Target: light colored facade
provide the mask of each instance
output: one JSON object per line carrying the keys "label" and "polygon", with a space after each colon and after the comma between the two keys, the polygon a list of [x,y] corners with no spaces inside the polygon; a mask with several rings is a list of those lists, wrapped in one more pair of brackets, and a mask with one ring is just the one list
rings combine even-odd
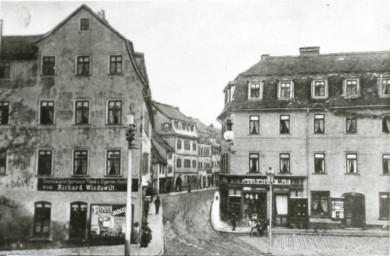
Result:
{"label": "light colored facade", "polygon": [[250,218],[253,213],[263,218],[269,218],[269,185],[267,181],[266,173],[271,167],[275,174],[273,205],[273,219],[276,225],[296,227],[313,226],[341,226],[350,227],[381,226],[389,223],[390,178],[389,174],[390,112],[390,84],[389,67],[386,63],[390,60],[390,52],[369,52],[357,53],[319,54],[319,47],[301,48],[301,55],[274,57],[265,55],[260,62],[241,74],[225,88],[225,109],[219,117],[226,131],[228,120],[232,123],[234,138],[233,142],[222,141],[222,173],[220,177],[221,205],[225,214],[235,212],[242,218]]}
{"label": "light colored facade", "polygon": [[[1,95],[10,95],[1,99],[2,104],[7,103],[9,108],[2,108],[2,115],[7,112],[8,121],[0,126],[2,157],[6,161],[1,161],[0,194],[21,207],[31,219],[28,238],[35,239],[66,240],[70,239],[87,240],[95,237],[110,236],[123,238],[125,230],[123,207],[126,203],[126,192],[128,169],[128,144],[126,140],[127,116],[131,111],[135,116],[136,129],[132,163],[132,171],[133,191],[132,195],[133,213],[133,222],[141,222],[141,187],[150,177],[150,166],[152,122],[150,93],[143,55],[134,51],[132,43],[109,25],[104,18],[99,16],[83,4],[57,26],[44,35],[32,36],[2,36],[1,55],[2,68],[8,63],[9,71],[2,69],[0,83]],[[99,226],[96,218],[101,215],[113,220],[114,209],[118,210],[117,222],[122,221],[122,225],[111,224],[104,228]],[[106,229],[113,233],[103,234]],[[6,217],[1,221],[9,221]]]}

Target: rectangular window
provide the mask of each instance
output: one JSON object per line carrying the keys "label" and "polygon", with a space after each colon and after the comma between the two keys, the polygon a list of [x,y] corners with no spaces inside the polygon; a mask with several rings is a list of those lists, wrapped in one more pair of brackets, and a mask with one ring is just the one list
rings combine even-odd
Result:
{"label": "rectangular window", "polygon": [[52,151],[50,150],[39,150],[38,155],[38,167],[37,174],[40,175],[51,175],[52,173]]}
{"label": "rectangular window", "polygon": [[43,56],[42,59],[42,75],[47,76],[51,76],[55,75],[55,57],[53,56]]}
{"label": "rectangular window", "polygon": [[284,153],[280,154],[280,173],[290,173],[290,154],[288,153]]}
{"label": "rectangular window", "polygon": [[250,153],[249,156],[249,173],[258,173],[259,171],[259,154],[257,153]]}
{"label": "rectangular window", "polygon": [[184,142],[184,149],[187,150],[191,150],[190,143],[190,141],[186,140]]}
{"label": "rectangular window", "polygon": [[9,116],[9,102],[7,101],[0,101],[0,125],[6,125],[8,124]]}
{"label": "rectangular window", "polygon": [[2,61],[1,63],[0,61],[0,79],[5,79],[10,78],[10,62],[6,61]]}
{"label": "rectangular window", "polygon": [[347,153],[346,156],[346,172],[349,174],[356,174],[358,173],[357,164],[357,154],[353,153]]}
{"label": "rectangular window", "polygon": [[35,236],[44,237],[48,237],[50,233],[50,229],[51,211],[51,203],[45,202],[37,202],[35,203],[34,222],[34,234]]}
{"label": "rectangular window", "polygon": [[88,151],[86,150],[75,150],[74,153],[74,159],[73,174],[76,175],[87,175],[88,157]]}
{"label": "rectangular window", "polygon": [[116,176],[121,174],[121,154],[120,150],[108,150],[107,153],[107,158],[106,175],[111,176]]}
{"label": "rectangular window", "polygon": [[77,75],[89,75],[90,73],[90,57],[88,56],[78,56],[77,59]]}
{"label": "rectangular window", "polygon": [[111,100],[113,101],[108,101],[108,124],[121,124],[122,122],[122,101],[117,101]]}
{"label": "rectangular window", "polygon": [[80,30],[83,31],[88,31],[89,29],[89,19],[83,18],[85,19],[81,19],[80,22]]}
{"label": "rectangular window", "polygon": [[281,115],[280,118],[280,134],[289,134],[290,132],[290,116],[288,115]]}
{"label": "rectangular window", "polygon": [[89,101],[76,101],[75,104],[75,124],[81,125],[85,124],[89,124]]}
{"label": "rectangular window", "polygon": [[314,81],[313,82],[313,98],[325,98],[326,96],[326,81],[322,80],[316,80]]}
{"label": "rectangular window", "polygon": [[138,190],[139,184],[138,186],[139,180],[137,178],[136,179],[132,179],[132,192],[138,192]]}
{"label": "rectangular window", "polygon": [[110,64],[109,71],[110,75],[121,74],[122,72],[122,56],[120,55],[111,55],[110,58]]}
{"label": "rectangular window", "polygon": [[324,115],[322,114],[318,114],[314,115],[314,133],[317,134],[323,134],[324,132]]}
{"label": "rectangular window", "polygon": [[196,160],[192,160],[192,168],[196,168]]}
{"label": "rectangular window", "polygon": [[191,161],[189,159],[185,159],[184,162],[184,167],[186,168],[190,168],[191,166]]}
{"label": "rectangular window", "polygon": [[162,124],[161,124],[163,132],[164,131],[170,131],[171,129],[171,124],[169,123],[164,123]]}
{"label": "rectangular window", "polygon": [[177,140],[177,149],[181,149],[181,140]]}
{"label": "rectangular window", "polygon": [[325,154],[321,153],[317,153],[315,154],[314,155],[314,172],[317,173],[325,173]]}
{"label": "rectangular window", "polygon": [[7,152],[6,150],[1,152],[0,153],[0,175],[4,175],[6,174],[7,160]]}
{"label": "rectangular window", "polygon": [[357,118],[355,117],[347,117],[346,120],[346,133],[352,134],[356,134],[357,132]]}
{"label": "rectangular window", "polygon": [[357,79],[347,79],[345,82],[345,96],[348,97],[355,97],[359,96],[359,84]]}
{"label": "rectangular window", "polygon": [[177,159],[177,167],[179,167],[180,169],[181,165],[181,159]]}
{"label": "rectangular window", "polygon": [[381,95],[384,96],[390,96],[390,78],[384,78],[383,80],[382,78],[381,87]]}
{"label": "rectangular window", "polygon": [[197,147],[196,142],[193,142],[192,147],[193,151],[196,151],[197,149]]}
{"label": "rectangular window", "polygon": [[173,171],[173,170],[172,166],[168,166],[168,173],[172,173]]}
{"label": "rectangular window", "polygon": [[283,81],[279,83],[279,99],[289,99],[293,98],[293,91],[292,82],[290,81]]}
{"label": "rectangular window", "polygon": [[383,164],[383,174],[390,174],[390,154],[385,154],[381,157],[383,157],[382,164],[383,162],[382,166]]}
{"label": "rectangular window", "polygon": [[40,124],[54,124],[54,101],[41,101],[40,118]]}
{"label": "rectangular window", "polygon": [[259,116],[257,115],[255,116],[250,116],[249,127],[249,134],[252,135],[258,135],[259,133]]}
{"label": "rectangular window", "polygon": [[390,193],[388,192],[381,192],[383,193],[379,193],[379,205],[380,209],[379,218],[388,220],[390,217]]}
{"label": "rectangular window", "polygon": [[312,191],[311,194],[311,215],[314,216],[322,217],[329,216],[329,206],[330,192],[328,191]]}
{"label": "rectangular window", "polygon": [[249,83],[249,98],[252,99],[260,99],[261,97],[261,82],[258,80],[254,80]]}
{"label": "rectangular window", "polygon": [[390,133],[390,116],[384,116],[382,119],[382,132],[386,133]]}

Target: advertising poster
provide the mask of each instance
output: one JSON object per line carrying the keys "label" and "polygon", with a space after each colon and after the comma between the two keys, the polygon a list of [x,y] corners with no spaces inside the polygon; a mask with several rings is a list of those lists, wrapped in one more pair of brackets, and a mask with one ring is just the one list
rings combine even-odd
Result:
{"label": "advertising poster", "polygon": [[332,199],[331,203],[332,209],[332,219],[344,219],[344,200],[342,199]]}
{"label": "advertising poster", "polygon": [[92,238],[125,238],[126,220],[125,215],[126,209],[126,205],[91,205],[91,223],[90,227],[91,227],[90,233]]}

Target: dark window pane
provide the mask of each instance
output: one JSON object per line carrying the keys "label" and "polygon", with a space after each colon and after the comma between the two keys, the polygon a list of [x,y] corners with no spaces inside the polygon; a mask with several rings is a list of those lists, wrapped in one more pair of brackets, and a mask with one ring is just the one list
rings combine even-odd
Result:
{"label": "dark window pane", "polygon": [[74,175],[86,175],[87,173],[87,167],[88,155],[86,150],[75,150],[74,153]]}
{"label": "dark window pane", "polygon": [[55,75],[55,57],[53,56],[44,56],[42,60],[42,74],[48,76]]}
{"label": "dark window pane", "polygon": [[5,101],[1,102],[0,103],[0,125],[4,125],[8,124],[9,114],[9,103]]}
{"label": "dark window pane", "polygon": [[54,124],[54,101],[41,101],[40,119],[40,123],[43,124]]}
{"label": "dark window pane", "polygon": [[80,30],[83,31],[88,31],[89,29],[89,19],[81,19],[80,22]]}
{"label": "dark window pane", "polygon": [[76,124],[89,124],[89,101],[76,101],[75,121]]}
{"label": "dark window pane", "polygon": [[10,63],[8,62],[0,62],[0,79],[9,78],[10,78]]}
{"label": "dark window pane", "polygon": [[50,175],[52,172],[52,152],[49,150],[41,150],[39,151],[38,162],[38,175]]}
{"label": "dark window pane", "polygon": [[111,150],[107,151],[107,175],[120,175],[120,168],[121,158],[121,154],[119,150]]}

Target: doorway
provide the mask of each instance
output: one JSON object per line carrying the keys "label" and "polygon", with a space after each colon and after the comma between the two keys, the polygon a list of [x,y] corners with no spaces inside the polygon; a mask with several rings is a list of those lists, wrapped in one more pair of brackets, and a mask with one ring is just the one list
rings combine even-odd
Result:
{"label": "doorway", "polygon": [[346,227],[353,227],[360,228],[365,226],[365,197],[363,194],[357,193],[346,193],[342,195],[345,199],[344,209],[345,217],[345,223]]}
{"label": "doorway", "polygon": [[288,224],[288,208],[289,194],[275,194],[274,196],[274,200],[273,205],[274,203],[273,213],[275,225],[276,226],[286,227]]}
{"label": "doorway", "polygon": [[71,204],[70,220],[69,235],[70,239],[75,240],[85,240],[86,236],[87,213],[87,203],[81,202],[75,202]]}

